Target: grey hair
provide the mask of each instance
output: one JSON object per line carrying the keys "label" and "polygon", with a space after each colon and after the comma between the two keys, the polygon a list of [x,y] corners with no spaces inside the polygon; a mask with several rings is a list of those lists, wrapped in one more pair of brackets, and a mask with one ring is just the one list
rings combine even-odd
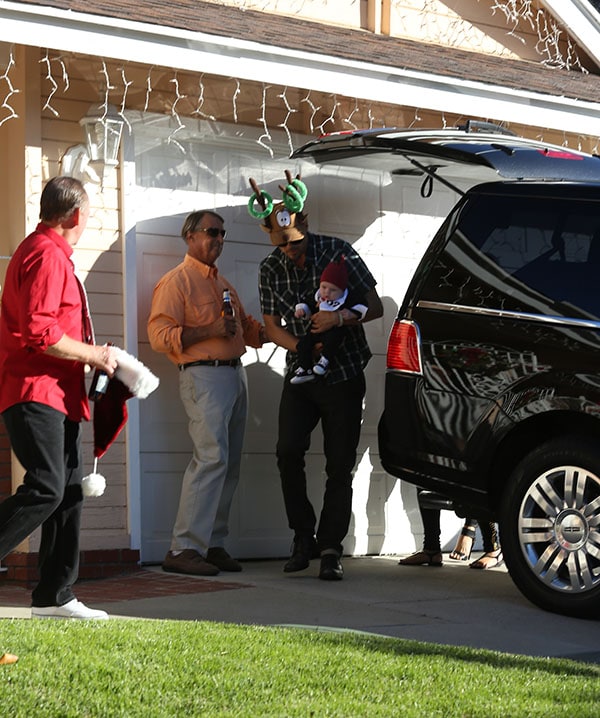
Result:
{"label": "grey hair", "polygon": [[88,195],[80,181],[72,177],[64,176],[51,178],[42,191],[40,205],[40,220],[47,222],[62,222],[69,219],[76,210],[86,206],[89,202]]}
{"label": "grey hair", "polygon": [[221,221],[224,225],[225,220],[217,212],[210,210],[198,210],[191,213],[186,219],[181,230],[181,235],[185,241],[188,233],[195,231],[195,229],[199,224],[205,215],[209,215],[214,217]]}

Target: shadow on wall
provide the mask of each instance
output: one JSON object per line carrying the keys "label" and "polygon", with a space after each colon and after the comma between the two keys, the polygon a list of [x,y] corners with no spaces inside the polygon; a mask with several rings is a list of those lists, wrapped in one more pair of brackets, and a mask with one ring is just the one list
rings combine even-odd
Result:
{"label": "shadow on wall", "polygon": [[246,366],[248,381],[249,409],[246,430],[247,440],[251,437],[258,450],[271,453],[275,464],[275,452],[277,437],[279,398],[281,392],[283,380],[279,373],[270,368],[268,363],[258,361]]}
{"label": "shadow on wall", "polygon": [[[187,207],[183,203],[198,201],[198,196],[191,193],[189,197],[169,194],[164,203],[174,212],[161,214],[148,212],[132,231],[136,251],[137,273],[127,287],[129,308],[122,307],[121,254],[115,251],[102,252],[85,280],[99,341],[111,340],[122,346],[124,333],[123,318],[137,312],[138,347],[127,347],[161,379],[160,389],[140,407],[140,449],[143,467],[151,467],[142,476],[142,492],[152,494],[155,506],[176,506],[180,483],[180,464],[191,451],[185,414],[178,395],[178,371],[162,356],[157,355],[149,348],[146,327],[153,289],[158,279],[182,260],[186,250],[180,232],[185,216],[196,207]],[[278,405],[282,382],[283,350],[268,345],[257,353],[256,361],[247,365],[249,392],[249,409],[242,475],[250,481],[266,469],[266,479],[278,494],[255,498],[259,506],[241,506],[240,510],[259,511],[264,520],[265,534],[285,542],[284,555],[289,547],[290,535],[282,506],[275,455]],[[243,205],[215,208],[224,218],[228,231],[227,248],[218,264],[220,271],[235,286],[246,309],[258,307],[258,264],[273,249],[256,221],[246,216],[246,198]],[[318,191],[324,184],[323,179],[316,176],[307,178],[309,185],[308,211],[313,232],[319,231],[319,214],[330,223],[329,200],[319,195],[329,193],[334,183],[326,185],[327,193]],[[311,483],[320,488],[314,504],[318,512],[324,484],[321,436],[316,432],[311,447],[312,460],[308,463]],[[358,196],[353,236],[373,223],[380,214],[376,204]],[[370,425],[376,425],[381,404],[382,386],[370,386],[368,381],[364,420]],[[382,501],[368,498],[365,510],[368,523],[381,524],[388,495]],[[156,535],[168,537],[172,526],[172,517],[141,516],[142,524],[156,523]],[[392,299],[383,297],[385,315],[381,322],[390,323],[398,308]],[[384,536],[374,536],[369,542],[369,552],[377,552],[383,543]],[[377,454],[376,438],[369,433],[360,443],[371,442],[370,453]],[[238,193],[245,198],[250,194],[244,179]],[[282,181],[278,177],[264,186],[280,195],[271,185]],[[282,548],[274,547],[275,555],[282,555]],[[143,217],[147,208],[138,208]],[[270,500],[277,506],[263,505]],[[370,475],[361,479],[370,483]],[[339,231],[343,238],[350,233]]]}

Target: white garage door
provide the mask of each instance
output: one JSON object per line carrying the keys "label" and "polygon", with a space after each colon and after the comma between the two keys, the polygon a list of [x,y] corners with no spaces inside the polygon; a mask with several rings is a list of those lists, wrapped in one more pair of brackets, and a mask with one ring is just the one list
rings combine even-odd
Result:
{"label": "white garage door", "polygon": [[[187,213],[202,208],[216,209],[225,219],[228,235],[218,269],[234,284],[248,312],[260,319],[258,299],[258,263],[272,249],[267,236],[247,213],[250,175],[277,200],[286,167],[295,173],[301,169],[309,190],[307,202],[310,226],[316,231],[342,237],[354,243],[378,281],[378,291],[384,302],[385,316],[365,327],[374,356],[367,369],[367,394],[357,470],[354,482],[353,520],[344,550],[357,554],[409,551],[420,541],[420,524],[412,487],[402,487],[382,470],[378,461],[376,430],[382,407],[387,335],[414,267],[437,225],[455,199],[448,194],[425,206],[417,187],[397,186],[384,177],[352,173],[265,159],[265,152],[250,138],[190,138],[185,155],[179,148],[159,139],[156,127],[134,127],[137,184],[126,193],[130,216],[132,204],[135,215],[138,334],[138,356],[162,379],[159,389],[140,405],[140,484],[141,558],[144,563],[160,562],[168,548],[178,502],[182,475],[192,452],[186,418],[179,399],[177,369],[150,349],[145,329],[153,287],[160,276],[181,261],[186,249],[179,230]],[[244,358],[249,380],[250,404],[241,480],[232,511],[228,549],[239,558],[287,556],[292,536],[287,526],[275,460],[276,421],[284,359],[282,350],[268,345],[257,351],[250,348]],[[324,483],[321,436],[316,432],[307,459],[308,488],[318,512]]]}

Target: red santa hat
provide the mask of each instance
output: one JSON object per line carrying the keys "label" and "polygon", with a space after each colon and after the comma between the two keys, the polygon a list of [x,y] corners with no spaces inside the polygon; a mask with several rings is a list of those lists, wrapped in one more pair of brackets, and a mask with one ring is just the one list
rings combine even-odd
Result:
{"label": "red santa hat", "polygon": [[341,290],[345,290],[348,285],[348,273],[344,256],[342,256],[339,262],[332,262],[328,264],[322,273],[320,279],[321,282],[327,282],[336,286]]}
{"label": "red santa hat", "polygon": [[104,455],[126,424],[128,416],[126,401],[134,396],[127,386],[115,376],[108,383],[105,395],[94,404],[93,419],[94,447],[94,457],[99,459]]}
{"label": "red santa hat", "polygon": [[118,365],[115,374],[109,381],[104,396],[94,404],[93,419],[94,449],[94,471],[83,478],[82,487],[85,496],[102,496],[106,483],[105,478],[97,472],[97,462],[106,452],[126,424],[128,416],[126,401],[132,397],[145,398],[158,387],[159,380],[152,372],[134,357],[118,347],[114,347]]}

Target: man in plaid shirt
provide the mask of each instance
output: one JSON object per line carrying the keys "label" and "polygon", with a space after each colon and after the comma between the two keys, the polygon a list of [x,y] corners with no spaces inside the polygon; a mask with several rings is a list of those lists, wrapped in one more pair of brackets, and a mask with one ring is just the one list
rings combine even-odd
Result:
{"label": "man in plaid shirt", "polygon": [[[340,581],[343,577],[341,558],[343,550],[342,542],[348,531],[352,504],[352,478],[360,432],[365,384],[363,371],[371,356],[362,324],[382,316],[383,306],[375,288],[376,281],[360,257],[350,244],[340,239],[309,233],[304,223],[296,222],[301,239],[282,241],[260,264],[259,291],[266,332],[269,340],[287,349],[287,375],[284,381],[279,410],[279,430],[276,452],[288,522],[294,533],[292,555],[284,567],[285,573],[307,569],[311,558],[321,557],[319,579]],[[368,311],[360,322],[348,308],[337,312],[316,312],[309,320],[295,317],[295,305],[312,299],[322,272],[331,261],[339,261],[343,255],[348,269],[348,288],[365,296]],[[341,323],[348,327],[344,348],[322,379],[298,385],[289,384],[296,367],[296,348],[299,338],[309,332],[322,333]],[[304,456],[310,445],[310,438],[320,419],[322,425],[327,477],[323,505],[318,525],[313,507],[307,496]]]}

